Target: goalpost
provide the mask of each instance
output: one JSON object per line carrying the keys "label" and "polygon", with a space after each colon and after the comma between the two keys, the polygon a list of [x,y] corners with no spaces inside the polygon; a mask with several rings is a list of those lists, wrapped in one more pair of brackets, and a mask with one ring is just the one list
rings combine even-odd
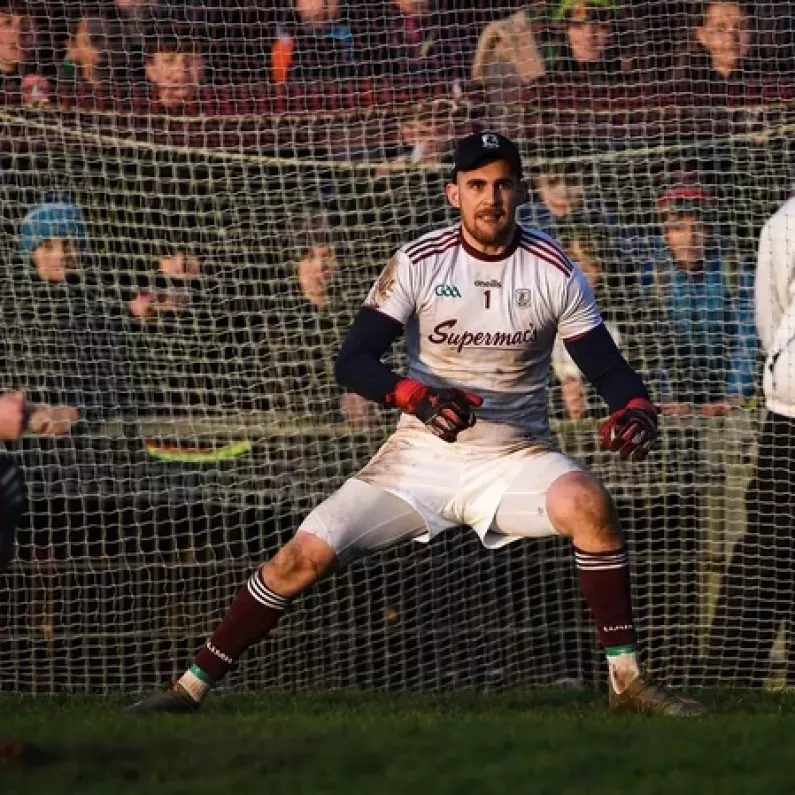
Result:
{"label": "goalpost", "polygon": [[[670,187],[699,183],[712,197],[708,221],[721,254],[730,301],[749,316],[747,281],[761,226],[787,192],[794,87],[773,70],[747,74],[723,93],[703,94],[649,68],[654,56],[673,71],[686,26],[681,13],[666,27],[649,9],[661,4],[629,4],[620,18],[599,14],[593,22],[612,25],[610,61],[586,78],[550,66],[563,58],[569,20],[557,16],[558,3],[535,3],[533,20],[517,20],[515,3],[439,1],[428,18],[402,18],[390,4],[358,1],[337,19],[306,32],[293,18],[256,3],[191,5],[171,19],[153,3],[137,3],[138,15],[87,26],[115,58],[112,81],[98,86],[54,74],[82,12],[77,3],[42,2],[22,13],[24,29],[38,37],[37,59],[23,69],[48,78],[44,103],[10,91],[0,111],[0,199],[3,205],[3,388],[19,387],[50,402],[91,399],[87,420],[67,440],[24,439],[16,449],[28,477],[31,507],[13,566],[0,577],[0,691],[143,691],[175,677],[252,570],[288,538],[306,512],[364,464],[396,419],[379,411],[362,427],[347,421],[330,368],[336,344],[374,277],[398,245],[452,218],[443,194],[451,138],[478,129],[499,129],[517,138],[532,174],[552,174],[585,194],[584,209],[568,223],[550,222],[554,232],[601,228],[605,267],[619,273],[611,289],[627,292],[630,318],[644,312],[636,278],[656,255],[662,219],[655,202]],[[427,546],[407,545],[356,563],[298,600],[270,640],[240,663],[224,683],[230,689],[489,688],[603,681],[602,663],[567,544],[552,539],[485,552],[471,533],[456,528]],[[755,389],[727,417],[667,417],[659,451],[644,465],[626,466],[595,450],[596,409],[573,421],[555,388],[553,428],[562,447],[592,466],[615,495],[631,548],[638,624],[647,664],[658,680],[674,686],[701,682],[711,618],[734,542],[746,531],[745,500],[762,405]],[[62,284],[43,281],[22,241],[22,221],[33,207],[54,202],[74,203],[86,225],[77,274]],[[201,60],[201,86],[177,105],[158,104],[147,68],[152,42],[166,28],[180,43],[177,52]],[[768,55],[792,35],[791,20],[776,17],[780,3],[763,4],[751,27],[755,46]],[[529,30],[546,75],[528,74],[488,46]],[[302,295],[300,283],[322,269],[330,286],[318,309]],[[39,243],[53,227],[39,225],[31,240]],[[676,348],[677,365],[687,365],[687,350]]]}

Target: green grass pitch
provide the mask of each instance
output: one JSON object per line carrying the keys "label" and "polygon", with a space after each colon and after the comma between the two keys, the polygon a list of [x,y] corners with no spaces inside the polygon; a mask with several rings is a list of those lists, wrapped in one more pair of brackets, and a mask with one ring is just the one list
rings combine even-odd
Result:
{"label": "green grass pitch", "polygon": [[131,719],[121,714],[122,699],[81,696],[45,697],[0,696],[0,738],[16,738],[28,744],[23,758],[0,761],[0,792],[4,795],[125,795],[266,793],[270,795],[393,795],[487,795],[495,792],[516,795],[621,795],[792,795],[795,791],[795,693],[706,692],[702,697],[715,711],[710,717],[688,721],[610,715],[602,708],[603,698],[590,692],[542,690],[495,694],[401,695],[367,693],[216,695],[198,715]]}

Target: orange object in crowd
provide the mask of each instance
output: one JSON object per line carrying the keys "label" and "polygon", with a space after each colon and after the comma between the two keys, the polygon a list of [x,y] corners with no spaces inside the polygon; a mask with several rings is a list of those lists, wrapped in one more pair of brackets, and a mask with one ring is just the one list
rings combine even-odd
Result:
{"label": "orange object in crowd", "polygon": [[294,39],[289,36],[280,36],[273,45],[271,54],[272,70],[272,81],[277,84],[286,84],[292,61],[292,56],[294,48]]}

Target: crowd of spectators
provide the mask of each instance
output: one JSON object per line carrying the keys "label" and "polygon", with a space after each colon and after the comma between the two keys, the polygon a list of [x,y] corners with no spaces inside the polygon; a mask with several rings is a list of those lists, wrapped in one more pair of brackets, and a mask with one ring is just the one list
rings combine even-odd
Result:
{"label": "crowd of spectators", "polygon": [[[731,81],[789,73],[793,56],[792,18],[784,1],[749,5],[734,1],[618,3],[613,0],[560,0],[511,6],[509,2],[457,4],[447,0],[399,0],[346,7],[342,0],[299,0],[285,4],[224,5],[125,0],[90,5],[4,1],[0,7],[0,73],[7,102],[16,88],[23,103],[45,103],[64,89],[86,92],[111,84],[143,86],[151,107],[161,114],[180,113],[201,85],[238,79],[301,84],[367,75],[450,84],[451,97],[425,102],[398,116],[396,142],[365,188],[375,203],[395,205],[402,193],[394,176],[403,171],[427,172],[424,199],[408,191],[412,217],[428,202],[427,223],[405,231],[415,234],[445,220],[442,191],[428,201],[430,185],[446,162],[456,130],[454,87],[467,80],[479,82],[511,106],[530,83],[666,79],[687,86],[694,96],[723,90]],[[754,398],[756,357],[752,310],[752,269],[748,250],[740,254],[719,222],[719,199],[692,174],[670,178],[656,202],[656,215],[639,230],[589,192],[589,175],[577,157],[536,164],[530,177],[531,199],[518,213],[518,223],[554,235],[587,271],[617,340],[654,386],[655,397],[669,414],[724,414]],[[159,329],[167,347],[191,328],[201,348],[202,329],[230,327],[222,346],[254,345],[248,327],[266,303],[293,309],[257,323],[256,334],[285,355],[284,368],[310,350],[318,359],[306,367],[322,371],[347,316],[334,288],[347,259],[338,227],[345,225],[345,197],[337,194],[288,233],[298,247],[288,263],[273,263],[285,276],[286,293],[264,293],[235,320],[223,320],[239,302],[214,275],[215,263],[179,241],[149,252],[125,285],[115,285],[115,322]],[[23,225],[21,272],[28,291],[68,290],[76,272],[93,274],[92,300],[108,272],[82,231],[79,207],[50,202],[31,210]],[[583,417],[593,402],[563,354],[554,360],[562,395],[557,407],[560,416]],[[316,410],[328,397],[345,417],[370,420],[373,413],[350,396],[317,394],[310,400]],[[193,402],[213,401],[209,377]],[[277,320],[289,314],[299,326],[293,333]],[[332,378],[325,370],[312,380],[326,385]],[[257,66],[249,55],[252,46],[260,52]]]}
{"label": "crowd of spectators", "polygon": [[29,104],[53,101],[73,90],[124,95],[141,90],[159,112],[174,113],[195,98],[201,87],[247,84],[303,86],[359,78],[438,85],[451,96],[468,86],[478,86],[502,102],[519,100],[522,88],[535,84],[663,84],[697,102],[704,94],[721,94],[751,79],[791,75],[795,69],[791,2],[780,0],[749,4],[732,0],[625,2],[614,0],[545,0],[460,3],[455,0],[378,0],[366,4],[341,0],[283,0],[276,2],[221,3],[217,0],[110,0],[88,3],[59,0],[3,0],[0,4],[0,72],[4,96]]}

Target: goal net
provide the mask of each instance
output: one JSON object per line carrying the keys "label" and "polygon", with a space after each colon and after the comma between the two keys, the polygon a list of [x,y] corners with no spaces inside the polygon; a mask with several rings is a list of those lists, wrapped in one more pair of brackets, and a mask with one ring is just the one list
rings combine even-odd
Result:
{"label": "goal net", "polygon": [[[627,466],[597,451],[595,427],[605,410],[560,354],[552,367],[550,410],[558,443],[598,472],[613,493],[631,548],[637,620],[646,665],[665,684],[779,684],[788,676],[784,613],[771,605],[768,593],[792,610],[792,557],[766,537],[759,508],[745,504],[761,419],[752,276],[760,227],[790,191],[793,37],[789,3],[631,3],[420,0],[166,3],[120,0],[97,7],[45,0],[0,6],[2,268],[2,389],[21,388],[33,399],[80,404],[86,418],[67,439],[26,438],[7,447],[24,465],[30,492],[30,515],[18,532],[16,559],[0,577],[0,691],[129,691],[152,689],[180,673],[251,571],[293,533],[302,516],[365,463],[396,422],[395,414],[347,399],[333,382],[332,356],[361,299],[396,247],[454,218],[443,197],[453,139],[471,131],[498,130],[516,138],[525,157],[532,194],[519,220],[554,234],[594,280],[610,329],[666,409],[661,446],[644,465]],[[600,686],[605,673],[568,544],[554,538],[485,552],[469,530],[456,527],[426,546],[405,545],[356,563],[299,599],[271,638],[236,667],[224,684],[230,688],[496,688],[566,682]]]}

